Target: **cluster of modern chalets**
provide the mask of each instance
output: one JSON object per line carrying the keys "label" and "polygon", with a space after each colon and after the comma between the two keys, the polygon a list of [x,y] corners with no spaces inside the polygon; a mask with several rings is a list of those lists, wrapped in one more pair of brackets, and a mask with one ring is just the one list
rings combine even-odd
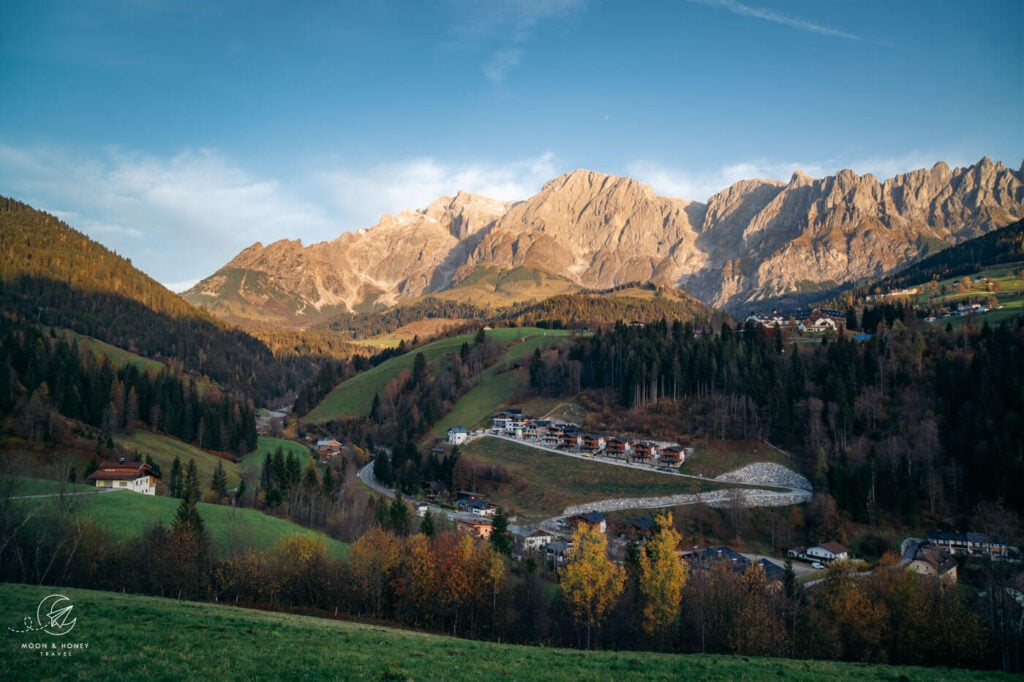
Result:
{"label": "cluster of modern chalets", "polygon": [[[507,409],[492,416],[490,434],[517,439],[551,449],[557,449],[589,455],[600,455],[634,463],[666,467],[677,467],[685,461],[689,449],[677,444],[581,432],[576,424],[536,418],[523,414],[521,409]],[[449,443],[459,436],[449,431]]]}

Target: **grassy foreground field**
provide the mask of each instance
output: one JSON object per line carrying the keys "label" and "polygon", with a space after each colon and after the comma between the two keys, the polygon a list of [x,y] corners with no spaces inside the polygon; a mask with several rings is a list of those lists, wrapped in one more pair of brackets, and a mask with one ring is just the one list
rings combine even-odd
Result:
{"label": "grassy foreground field", "polygon": [[[247,610],[226,606],[68,588],[0,584],[0,638],[0,680],[202,679],[207,680],[487,680],[766,680],[959,680],[1012,679],[1000,673],[706,655],[679,655],[638,652],[585,651],[495,644],[320,618]],[[68,619],[76,619],[73,628],[60,637],[41,632],[10,632],[24,629],[25,618],[34,619],[41,600],[52,594],[64,595],[73,608]],[[43,653],[69,654],[56,658]]]}

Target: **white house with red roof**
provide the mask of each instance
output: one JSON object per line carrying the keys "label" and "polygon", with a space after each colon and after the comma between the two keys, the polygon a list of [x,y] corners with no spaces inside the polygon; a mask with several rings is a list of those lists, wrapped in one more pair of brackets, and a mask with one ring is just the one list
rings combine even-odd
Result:
{"label": "white house with red roof", "polygon": [[104,488],[123,489],[147,495],[155,495],[157,478],[153,475],[149,464],[137,461],[126,461],[122,459],[116,462],[107,460],[101,462],[98,469],[88,476],[88,480],[93,481],[97,488]]}

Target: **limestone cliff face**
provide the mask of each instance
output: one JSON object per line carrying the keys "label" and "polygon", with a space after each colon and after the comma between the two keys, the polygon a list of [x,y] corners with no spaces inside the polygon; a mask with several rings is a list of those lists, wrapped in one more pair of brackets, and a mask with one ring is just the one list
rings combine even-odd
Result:
{"label": "limestone cliff face", "polygon": [[[736,236],[740,221],[707,220],[699,243],[709,251],[709,267],[693,284],[691,293],[714,305],[734,308],[766,297],[874,278],[907,265],[936,250],[1006,225],[1024,216],[1024,185],[1019,174],[985,158],[974,166],[952,170],[944,163],[879,182],[875,177],[844,170],[824,179],[812,179],[799,172],[748,219],[741,237]],[[717,215],[713,207],[729,199],[719,194],[709,200],[709,219]],[[753,191],[744,192],[749,211],[756,207]],[[763,199],[772,195],[766,187],[761,189]]]}
{"label": "limestone cliff face", "polygon": [[352,310],[374,303],[388,305],[464,283],[482,267],[539,269],[568,278],[584,288],[605,288],[634,281],[681,287],[708,303],[736,310],[765,298],[877,277],[907,265],[939,249],[1024,218],[1024,175],[986,158],[971,167],[951,169],[944,162],[883,181],[848,170],[817,180],[797,171],[788,183],[769,180],[743,180],[711,197],[706,204],[656,195],[650,187],[631,179],[578,170],[553,179],[531,198],[514,204],[463,193],[438,199],[427,208],[384,217],[374,227],[342,235],[333,241],[304,246],[295,240],[253,245],[184,295],[188,299],[235,321],[303,325],[336,310]]}
{"label": "limestone cliff face", "polygon": [[698,269],[705,259],[693,245],[697,236],[692,224],[702,221],[703,205],[683,200],[656,196],[650,187],[634,180],[581,170],[572,172],[548,182],[537,195],[511,207],[482,240],[459,271],[462,276],[487,263],[511,268],[520,265],[542,269],[568,277],[586,288],[603,288],[636,281],[675,284],[681,277]]}

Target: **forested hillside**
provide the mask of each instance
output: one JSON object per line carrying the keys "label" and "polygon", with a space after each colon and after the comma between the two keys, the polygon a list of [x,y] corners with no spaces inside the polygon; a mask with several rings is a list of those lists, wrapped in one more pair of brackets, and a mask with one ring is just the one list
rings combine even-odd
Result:
{"label": "forested hillside", "polygon": [[279,362],[264,344],[244,332],[231,329],[188,303],[133,267],[130,261],[115,254],[50,215],[11,199],[0,198],[0,306],[7,313],[40,325],[64,327],[140,354],[207,376],[228,389],[241,392],[263,402],[287,392],[312,372],[308,357]]}
{"label": "forested hillside", "polygon": [[657,409],[674,415],[681,430],[711,437],[767,440],[796,453],[818,488],[828,491],[842,510],[861,522],[887,517],[900,522],[913,522],[921,509],[937,514],[966,514],[980,501],[1002,500],[1019,512],[1024,511],[1024,460],[1022,456],[1024,400],[1020,380],[1024,373],[1024,328],[1019,321],[994,329],[975,326],[948,333],[935,327],[898,325],[888,333],[860,343],[840,337],[811,345],[788,345],[756,326],[734,331],[725,325],[717,335],[697,335],[689,325],[619,326],[577,341],[575,348],[562,359],[538,368],[538,372],[561,371],[556,363],[576,363],[582,388],[594,390],[616,409],[639,410],[662,403]]}
{"label": "forested hillside", "polygon": [[141,369],[135,364],[117,365],[83,350],[77,342],[46,334],[37,326],[16,323],[5,317],[0,319],[0,421],[3,431],[16,434],[32,443],[63,443],[69,440],[67,419],[92,427],[101,449],[117,433],[131,433],[140,427],[167,434],[206,449],[241,455],[255,448],[257,442],[252,404],[207,385],[202,391],[194,381],[165,368],[157,372]]}
{"label": "forested hillside", "polygon": [[664,289],[649,285],[629,285],[605,292],[584,292],[554,296],[538,303],[520,306],[514,309],[501,312],[496,318],[516,326],[536,326],[554,328],[585,328],[612,325],[619,321],[643,323],[651,323],[662,319],[675,320],[687,320],[720,321],[725,318],[724,313],[716,313],[708,306],[683,292]]}

